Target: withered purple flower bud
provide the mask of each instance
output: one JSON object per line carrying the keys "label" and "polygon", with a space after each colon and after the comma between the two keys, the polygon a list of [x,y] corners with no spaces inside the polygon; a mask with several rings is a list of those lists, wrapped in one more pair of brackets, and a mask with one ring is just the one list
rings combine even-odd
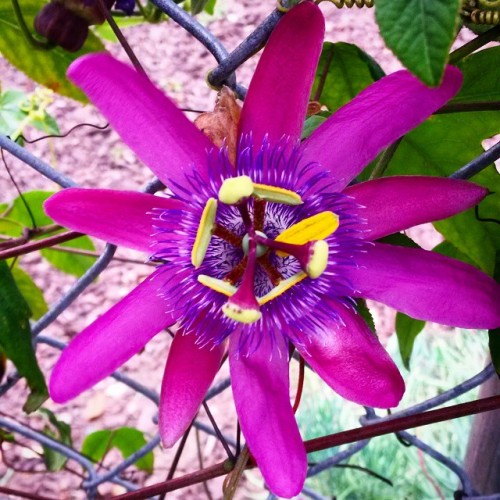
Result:
{"label": "withered purple flower bud", "polygon": [[36,32],[51,42],[62,47],[71,52],[76,52],[82,47],[88,35],[89,26],[86,20],[76,15],[67,9],[60,3],[53,2],[44,6],[37,15],[34,21],[34,27]]}
{"label": "withered purple flower bud", "polygon": [[[101,9],[100,4],[98,0],[56,0],[65,6],[70,11],[76,15],[86,20],[88,25],[95,25],[102,24],[105,20],[105,16]],[[104,0],[104,4],[109,11],[116,0]]]}

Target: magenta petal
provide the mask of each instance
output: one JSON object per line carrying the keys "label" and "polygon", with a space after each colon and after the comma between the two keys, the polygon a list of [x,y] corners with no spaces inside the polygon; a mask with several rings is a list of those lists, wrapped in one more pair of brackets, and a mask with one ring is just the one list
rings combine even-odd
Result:
{"label": "magenta petal", "polygon": [[302,145],[303,157],[303,165],[312,162],[319,162],[323,168],[329,170],[332,177],[338,181],[335,185],[335,189],[343,189],[381,150],[418,125],[455,95],[459,89],[462,81],[462,75],[458,69],[450,66],[446,70],[441,85],[435,89],[427,87],[407,71],[399,71],[383,78],[368,87],[346,105],[341,108],[320,126]]}
{"label": "magenta petal", "polygon": [[500,285],[490,277],[468,264],[431,252],[419,249],[398,247],[376,243],[365,252],[356,257],[358,268],[349,271],[348,276],[357,295],[384,303],[415,318],[463,328],[481,328],[488,329],[500,326]]}
{"label": "magenta petal", "polygon": [[320,56],[324,32],[324,18],[319,8],[313,2],[304,2],[290,10],[279,22],[269,39],[250,84],[241,115],[240,130],[241,134],[251,133],[254,145],[261,145],[264,137],[267,133],[272,145],[284,135],[289,136],[294,141],[300,138],[316,68]]}
{"label": "magenta petal", "polygon": [[439,220],[452,216],[477,204],[487,195],[488,190],[471,182],[452,179],[434,177],[407,176],[403,177],[387,177],[357,184],[347,188],[344,193],[354,197],[357,203],[365,207],[359,211],[360,216],[366,220],[366,232],[360,236],[370,240],[374,240],[419,224]]}
{"label": "magenta petal", "polygon": [[52,372],[49,389],[51,397],[55,402],[63,403],[75,397],[112,373],[131,357],[142,349],[147,342],[162,329],[176,321],[173,315],[165,312],[171,307],[167,299],[159,296],[159,288],[167,281],[171,283],[174,278],[173,273],[158,269],[124,298],[74,338],[63,351]]}
{"label": "magenta petal", "polygon": [[128,145],[149,168],[166,184],[176,192],[175,183],[187,187],[186,176],[192,174],[195,169],[203,178],[208,179],[208,171],[206,150],[213,146],[206,136],[199,131],[170,100],[143,75],[106,53],[97,53],[78,58],[69,68],[68,77],[83,90]]}
{"label": "magenta petal", "polygon": [[152,243],[156,240],[151,236],[155,231],[153,227],[154,221],[151,212],[155,208],[164,210],[171,209],[188,209],[186,204],[180,201],[151,195],[143,193],[111,190],[70,188],[57,193],[47,200],[44,205],[46,213],[58,223],[66,227],[104,240],[111,243],[124,246],[146,252],[150,252]]}
{"label": "magenta petal", "polygon": [[362,318],[354,312],[346,308],[339,307],[332,304],[345,324],[341,325],[335,322],[330,325],[325,325],[329,332],[318,336],[311,336],[310,342],[303,347],[296,347],[307,362],[330,387],[343,397],[359,404],[379,408],[388,408],[397,406],[404,393],[405,385],[397,367],[380,343],[375,334],[371,332]]}
{"label": "magenta petal", "polygon": [[302,488],[306,477],[307,459],[305,450],[290,403],[289,390],[289,369],[287,345],[280,334],[276,334],[276,344],[272,346],[270,335],[264,335],[258,349],[246,357],[238,355],[239,333],[234,333],[230,338],[229,356],[233,395],[240,425],[250,451],[254,457],[270,490],[276,495],[288,498],[298,494]]}
{"label": "magenta petal", "polygon": [[183,335],[178,332],[175,336],[171,345],[165,369],[162,385],[159,418],[159,427],[163,445],[168,448],[174,445],[187,429],[195,416],[205,395],[219,368],[224,351],[224,345],[214,346],[197,346],[195,334]]}

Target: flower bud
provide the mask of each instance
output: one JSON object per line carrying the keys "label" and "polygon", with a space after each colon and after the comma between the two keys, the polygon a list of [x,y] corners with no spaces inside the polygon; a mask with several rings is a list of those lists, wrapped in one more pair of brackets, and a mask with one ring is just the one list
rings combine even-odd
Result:
{"label": "flower bud", "polygon": [[[88,25],[96,25],[101,24],[105,21],[105,17],[102,11],[98,0],[55,0],[62,4],[67,9],[85,20]],[[104,0],[104,3],[107,9],[110,10],[115,0]]]}
{"label": "flower bud", "polygon": [[71,52],[78,51],[82,46],[87,38],[89,29],[86,21],[65,8],[61,3],[51,2],[43,7],[38,13],[34,21],[34,27],[36,32],[45,37],[49,41]]}

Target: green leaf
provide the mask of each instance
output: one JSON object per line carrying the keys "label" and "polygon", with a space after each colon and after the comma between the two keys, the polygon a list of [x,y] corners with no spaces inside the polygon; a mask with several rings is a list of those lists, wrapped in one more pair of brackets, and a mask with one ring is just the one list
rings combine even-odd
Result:
{"label": "green leaf", "polygon": [[311,94],[311,100],[320,101],[332,113],[348,102],[369,85],[383,72],[373,59],[355,45],[341,42],[337,43],[325,42],[323,47]]}
{"label": "green leaf", "polygon": [[[71,433],[71,427],[66,423],[57,419],[56,414],[45,408],[39,409],[47,418],[50,425],[46,425],[44,428],[43,433],[53,438],[72,448],[73,444]],[[44,452],[43,458],[48,471],[56,472],[63,469],[68,459],[65,455],[54,450],[48,446],[42,445]]]}
{"label": "green leaf", "polygon": [[35,118],[31,120],[29,124],[32,126],[48,135],[55,135],[60,134],[60,130],[56,121],[55,118],[45,111],[44,110],[42,118]]}
{"label": "green leaf", "polygon": [[34,319],[38,319],[48,311],[48,307],[41,290],[27,273],[17,266],[16,266],[10,270],[17,286],[17,287],[26,301],[30,309]]}
{"label": "green leaf", "polygon": [[[40,251],[41,255],[50,263],[55,267],[67,273],[80,277],[95,261],[95,257],[82,255],[47,248]],[[0,226],[3,230],[2,233],[14,236],[20,236],[24,227],[32,228],[33,224],[30,215],[25,205],[20,196],[14,200],[11,208],[8,213],[9,220],[16,222],[21,225],[17,226],[11,225],[2,227],[2,220],[0,220]],[[49,225],[55,223],[52,219],[46,215],[43,206],[44,202],[54,193],[45,191],[32,191],[23,194],[24,200],[29,207],[37,227]],[[72,248],[83,250],[95,251],[95,246],[88,236],[83,236],[61,244],[58,246]]]}
{"label": "green leaf", "polygon": [[[23,193],[23,198],[17,197],[14,201],[11,208],[8,213],[7,218],[20,224],[18,233],[11,235],[14,236],[18,236],[22,234],[22,227],[33,228],[32,216],[37,227],[48,225],[53,223],[53,220],[45,214],[43,207],[43,203],[54,193],[45,191],[32,191]],[[29,212],[26,207],[25,202],[29,207]]]}
{"label": "green leaf", "polygon": [[47,399],[48,395],[46,384],[37,362],[32,345],[29,318],[31,313],[28,305],[18,289],[6,262],[0,261],[0,306],[0,348],[16,367],[20,375],[26,379],[31,391],[23,408],[25,412],[29,413],[35,410]]}
{"label": "green leaf", "polygon": [[[87,435],[83,443],[81,452],[95,462],[102,461],[110,449],[117,448],[125,459],[141,448],[147,443],[144,433],[134,428],[126,427],[122,427],[115,430],[100,430]],[[149,473],[153,473],[154,463],[154,456],[151,451],[135,463],[136,467]]]}
{"label": "green leaf", "polygon": [[[51,89],[60,94],[73,98],[82,102],[87,102],[85,95],[65,77],[68,66],[77,58],[89,52],[105,51],[105,49],[101,41],[94,35],[90,33],[83,47],[78,52],[70,53],[59,47],[48,50],[35,50],[25,39],[18,24],[11,2],[4,1],[0,3],[0,31],[2,35],[0,39],[0,53],[12,64],[33,80]],[[23,0],[20,5],[27,25],[32,27],[34,18],[39,10],[46,4],[45,0]]]}
{"label": "green leaf", "polygon": [[387,45],[407,68],[428,85],[435,86],[440,83],[448,56],[449,50],[455,37],[461,4],[461,0],[377,0],[375,5],[376,9],[376,18],[381,34]]}
{"label": "green leaf", "polygon": [[8,442],[15,442],[15,436],[12,434],[2,429],[0,429],[0,444],[5,441]]}
{"label": "green leaf", "polygon": [[[83,275],[90,266],[95,262],[96,258],[91,256],[86,256],[47,248],[41,250],[41,255],[55,267],[66,273],[79,277]],[[84,250],[95,251],[95,247],[89,237],[85,236],[80,237],[61,244],[59,246],[79,249]]]}
{"label": "green leaf", "polygon": [[500,328],[489,330],[488,332],[489,348],[492,361],[496,372],[500,377]]}
{"label": "green leaf", "polygon": [[412,248],[422,248],[418,244],[404,233],[396,233],[389,235],[379,239],[377,241],[382,243],[405,247]]}
{"label": "green leaf", "polygon": [[[492,112],[469,112],[433,116],[404,138],[388,166],[386,175],[425,175],[448,176],[456,170],[476,157],[484,151],[481,145],[483,140],[500,132],[500,113]],[[477,221],[473,208],[451,218],[434,223],[435,228],[451,243],[485,272],[492,274],[495,260],[496,249],[500,247],[500,236],[497,224]],[[472,181],[487,187],[494,193],[481,202],[479,210],[481,218],[497,218],[500,211],[500,177],[492,165],[474,177]]]}
{"label": "green leaf", "polygon": [[207,14],[212,15],[214,15],[216,3],[217,0],[207,0],[204,10]]}
{"label": "green leaf", "polygon": [[[95,26],[93,28],[94,32],[98,34],[102,39],[115,43],[119,42],[117,38],[109,24],[106,21],[104,24]],[[135,16],[133,17],[114,17],[114,19],[119,28],[122,30],[127,27],[134,26],[145,23],[145,19],[142,17]]]}
{"label": "green leaf", "polygon": [[488,49],[482,50],[469,56],[458,64],[463,73],[464,79],[462,87],[457,96],[453,99],[452,103],[460,103],[488,101],[500,101],[500,75],[498,69],[500,66],[500,46],[496,46]]}
{"label": "green leaf", "polygon": [[410,317],[400,312],[398,312],[396,316],[396,333],[397,335],[399,348],[404,366],[409,370],[410,368],[409,363],[415,340],[418,335],[423,329],[425,325],[425,321],[417,320]]}
{"label": "green leaf", "polygon": [[[488,331],[489,343],[490,354],[493,364],[498,375],[500,376],[500,328],[496,328]],[[500,281],[500,251],[498,251],[496,255],[496,263],[495,267],[494,278],[498,281]]]}
{"label": "green leaf", "polygon": [[7,218],[2,218],[0,221],[0,234],[5,235],[13,236],[14,235],[19,235],[22,233],[24,226],[16,221],[13,221]]}
{"label": "green leaf", "polygon": [[374,321],[373,316],[366,303],[365,299],[356,299],[356,308],[357,312],[365,321],[369,327],[372,332],[376,335],[376,330]]}
{"label": "green leaf", "polygon": [[191,0],[191,14],[194,15],[201,13],[204,9],[209,0]]}
{"label": "green leaf", "polygon": [[24,92],[13,90],[9,90],[0,94],[0,133],[6,135],[10,135],[17,130],[20,124],[26,118],[27,113],[20,108],[21,105],[27,96]]}
{"label": "green leaf", "polygon": [[313,115],[306,119],[304,123],[301,139],[304,139],[310,136],[327,118],[323,116],[319,115]]}
{"label": "green leaf", "polygon": [[466,263],[478,267],[472,260],[468,258],[468,256],[456,248],[453,244],[448,241],[443,241],[443,242],[434,247],[432,251],[445,256],[459,260]]}

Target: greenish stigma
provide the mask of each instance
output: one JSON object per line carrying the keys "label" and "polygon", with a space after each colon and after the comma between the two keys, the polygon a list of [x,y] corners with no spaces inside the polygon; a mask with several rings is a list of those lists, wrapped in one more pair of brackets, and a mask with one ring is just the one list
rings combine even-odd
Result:
{"label": "greenish stigma", "polygon": [[[265,255],[268,250],[268,248],[265,244],[258,243],[256,247],[256,254],[257,258],[259,258]],[[242,244],[242,248],[244,252],[245,255],[248,255],[249,249],[249,237],[248,233],[243,237]],[[266,234],[260,231],[255,231],[255,234],[263,238],[267,239],[267,238]]]}

